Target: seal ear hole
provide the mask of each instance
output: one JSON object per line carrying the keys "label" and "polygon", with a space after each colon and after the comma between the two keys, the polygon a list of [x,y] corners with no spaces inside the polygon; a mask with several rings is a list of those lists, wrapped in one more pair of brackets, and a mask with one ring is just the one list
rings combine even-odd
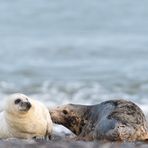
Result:
{"label": "seal ear hole", "polygon": [[66,110],[61,111],[66,115],[67,113],[68,115],[68,111]]}
{"label": "seal ear hole", "polygon": [[21,102],[21,99],[16,99],[14,103],[17,104]]}

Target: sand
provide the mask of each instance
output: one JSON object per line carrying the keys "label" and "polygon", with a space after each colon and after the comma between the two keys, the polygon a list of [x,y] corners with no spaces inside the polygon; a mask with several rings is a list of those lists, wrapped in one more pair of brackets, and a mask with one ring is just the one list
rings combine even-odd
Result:
{"label": "sand", "polygon": [[96,148],[100,147],[103,148],[135,148],[133,147],[142,148],[147,148],[148,146],[148,142],[110,142],[96,141],[90,142],[80,141],[76,141],[68,140],[70,141],[64,140],[51,140],[47,141],[43,140],[36,140],[38,141],[33,140],[29,140],[13,139],[9,139],[5,140],[0,140],[0,148],[27,148],[25,147],[30,148],[63,148]]}

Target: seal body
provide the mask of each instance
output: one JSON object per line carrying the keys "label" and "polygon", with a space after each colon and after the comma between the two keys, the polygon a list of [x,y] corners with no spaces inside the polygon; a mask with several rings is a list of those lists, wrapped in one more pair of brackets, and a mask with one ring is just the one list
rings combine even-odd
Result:
{"label": "seal body", "polygon": [[100,103],[100,104],[88,106],[82,105],[71,104],[59,106],[50,110],[51,117],[54,123],[61,124],[69,129],[75,134],[78,135],[76,139],[85,140],[100,140],[121,141],[127,141],[144,140],[148,138],[148,132],[146,120],[144,115],[141,109],[135,104],[133,102],[120,99],[121,100],[111,100]]}
{"label": "seal body", "polygon": [[25,139],[38,138],[43,138],[51,135],[52,129],[52,123],[50,115],[48,109],[40,102],[32,99],[22,94],[13,94],[7,98],[5,104],[4,109],[0,114],[0,138],[21,138]]}

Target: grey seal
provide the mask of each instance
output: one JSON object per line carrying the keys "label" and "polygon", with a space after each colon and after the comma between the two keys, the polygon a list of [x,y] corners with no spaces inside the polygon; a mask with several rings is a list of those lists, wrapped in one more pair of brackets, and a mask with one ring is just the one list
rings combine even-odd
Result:
{"label": "grey seal", "polygon": [[34,138],[39,139],[43,139],[47,138],[48,139],[52,133],[52,124],[53,126],[51,119],[48,109],[45,105],[40,102],[29,97],[23,94],[17,93],[18,94],[13,94],[7,97],[5,101],[4,109],[0,114],[0,139],[17,138],[26,139],[30,139]]}
{"label": "grey seal", "polygon": [[129,141],[144,140],[148,139],[148,130],[145,116],[141,109],[134,103],[133,102],[121,99],[117,99],[119,100],[111,100],[105,101],[99,104],[93,105],[86,105],[70,104],[58,106],[49,110],[51,117],[52,121],[57,124],[60,124],[66,127],[72,131],[76,136],[77,134],[77,140],[99,140],[120,141]]}

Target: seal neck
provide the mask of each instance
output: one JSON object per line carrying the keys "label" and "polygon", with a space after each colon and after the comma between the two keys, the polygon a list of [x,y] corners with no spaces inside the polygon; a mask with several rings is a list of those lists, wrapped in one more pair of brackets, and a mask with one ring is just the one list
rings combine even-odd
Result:
{"label": "seal neck", "polygon": [[80,135],[85,126],[88,124],[88,121],[90,113],[90,107],[92,106],[82,105],[78,105],[72,104],[73,108],[73,113],[70,113],[74,115],[72,116],[71,116],[67,119],[71,120],[71,121],[66,122],[71,124],[67,124],[66,127],[71,130],[74,134],[79,135]]}

